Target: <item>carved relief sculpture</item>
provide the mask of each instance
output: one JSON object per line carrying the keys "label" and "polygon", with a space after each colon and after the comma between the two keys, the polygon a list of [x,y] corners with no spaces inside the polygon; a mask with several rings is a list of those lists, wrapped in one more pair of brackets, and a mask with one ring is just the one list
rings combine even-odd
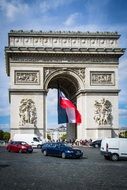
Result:
{"label": "carved relief sculpture", "polygon": [[112,109],[111,109],[112,107],[111,102],[107,100],[106,101],[104,97],[100,102],[97,101],[96,100],[94,105],[96,109],[95,112],[94,120],[99,124],[97,125],[111,125],[112,123],[112,113],[111,115]]}
{"label": "carved relief sculpture", "polygon": [[114,85],[114,72],[100,72],[102,73],[98,72],[91,72],[91,85]]}
{"label": "carved relief sculpture", "polygon": [[19,125],[21,126],[25,126],[25,124],[33,124],[35,127],[37,123],[37,117],[35,103],[34,104],[33,100],[29,99],[22,99],[20,103],[19,111],[20,121]]}
{"label": "carved relief sculpture", "polygon": [[23,83],[30,84],[39,84],[39,71],[15,71],[15,83],[18,84],[23,84],[21,83],[25,84]]}

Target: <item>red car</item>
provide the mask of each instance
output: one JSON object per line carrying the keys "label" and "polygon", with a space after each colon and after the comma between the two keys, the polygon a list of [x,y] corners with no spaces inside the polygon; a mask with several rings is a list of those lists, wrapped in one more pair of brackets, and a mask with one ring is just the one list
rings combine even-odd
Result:
{"label": "red car", "polygon": [[33,150],[32,146],[26,143],[27,142],[19,141],[12,141],[7,145],[6,149],[10,152],[14,152],[19,153],[19,152],[24,153],[28,153],[26,152],[31,153],[33,152]]}

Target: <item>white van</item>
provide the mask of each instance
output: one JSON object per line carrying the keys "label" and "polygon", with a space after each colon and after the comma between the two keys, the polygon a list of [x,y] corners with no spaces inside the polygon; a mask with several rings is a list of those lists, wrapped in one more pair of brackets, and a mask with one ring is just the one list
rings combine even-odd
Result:
{"label": "white van", "polygon": [[33,147],[35,147],[40,148],[41,146],[44,142],[45,141],[43,141],[35,134],[15,134],[12,140],[15,141],[23,141],[27,143]]}
{"label": "white van", "polygon": [[100,150],[102,155],[104,155],[105,159],[110,159],[114,161],[120,160],[118,159],[121,158],[127,158],[127,138],[106,138],[104,139],[103,139],[101,143],[101,147]]}

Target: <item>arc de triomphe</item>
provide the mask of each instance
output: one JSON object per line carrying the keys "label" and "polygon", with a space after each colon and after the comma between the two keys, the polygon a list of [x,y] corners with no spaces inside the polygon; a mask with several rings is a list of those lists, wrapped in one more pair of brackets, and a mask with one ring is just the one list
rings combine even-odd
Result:
{"label": "arc de triomphe", "polygon": [[77,126],[74,124],[68,124],[67,127],[68,138],[87,139],[91,138],[96,139],[106,137],[114,137],[118,135],[119,128],[118,107],[118,96],[119,92],[118,85],[118,71],[119,59],[124,53],[125,49],[118,47],[118,40],[120,36],[117,32],[98,32],[94,33],[86,32],[64,32],[60,31],[56,32],[51,31],[47,32],[39,31],[17,31],[11,30],[8,35],[8,47],[5,48],[7,74],[10,78],[9,101],[10,99],[10,124],[11,134],[12,138],[15,133],[35,133],[43,137],[46,137],[46,122],[47,118],[46,105],[46,97],[49,88],[57,88],[58,80],[61,89],[66,95],[70,99],[76,104],[78,109],[82,116],[82,123]]}

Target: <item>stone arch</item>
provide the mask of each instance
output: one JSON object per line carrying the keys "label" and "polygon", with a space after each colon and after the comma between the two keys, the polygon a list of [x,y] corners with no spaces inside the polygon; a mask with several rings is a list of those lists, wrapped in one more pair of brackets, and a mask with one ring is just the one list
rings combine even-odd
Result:
{"label": "stone arch", "polygon": [[[59,82],[59,87],[60,89],[66,96],[68,98],[74,103],[77,108],[78,108],[78,95],[82,89],[83,91],[85,87],[85,84],[81,76],[80,76],[75,72],[70,69],[56,69],[56,70],[52,72],[49,74],[48,75],[45,80],[44,87],[44,88],[47,92],[49,90],[47,89],[54,88],[58,89],[58,84]],[[75,123],[69,123],[71,124],[66,124],[67,130],[67,137],[68,141],[69,139],[74,140],[72,139],[77,139],[77,124]]]}
{"label": "stone arch", "polygon": [[85,84],[83,80],[83,77],[78,74],[70,69],[58,69],[54,71],[49,74],[46,78],[44,84],[44,89],[47,90],[49,89],[47,88],[58,88],[58,82],[62,91],[63,90],[64,93],[69,96],[75,96],[77,92],[84,89],[85,88]]}

